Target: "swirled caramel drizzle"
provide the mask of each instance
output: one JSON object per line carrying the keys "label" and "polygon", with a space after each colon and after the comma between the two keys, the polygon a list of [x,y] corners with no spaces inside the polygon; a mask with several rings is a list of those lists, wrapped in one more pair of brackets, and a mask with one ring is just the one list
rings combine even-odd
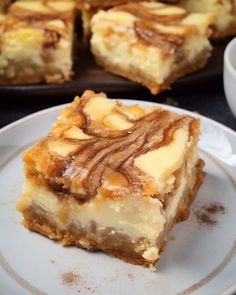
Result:
{"label": "swirled caramel drizzle", "polygon": [[34,1],[18,1],[12,4],[9,9],[9,12],[11,15],[23,20],[27,19],[27,21],[34,22],[41,20],[48,20],[52,19],[52,20],[56,18],[62,20],[66,20],[71,17],[75,12],[75,4],[71,1],[61,1],[59,4],[54,1],[50,0],[38,1]]}
{"label": "swirled caramel drizzle", "polygon": [[[148,153],[170,145],[174,139],[177,130],[182,129],[186,135],[186,141],[190,136],[194,136],[198,129],[195,124],[199,124],[197,120],[189,116],[183,116],[158,108],[152,109],[123,107],[118,103],[111,102],[103,95],[97,95],[92,92],[88,92],[81,98],[77,98],[62,114],[47,137],[31,148],[25,155],[24,159],[28,163],[26,174],[37,181],[42,182],[61,197],[72,197],[82,202],[90,200],[103,190],[107,196],[114,197],[113,192],[118,197],[124,197],[129,194],[142,196],[146,194],[158,197],[158,191],[154,178],[136,165],[136,159]],[[122,111],[122,118],[130,123],[130,127],[119,130],[110,129],[111,136],[109,136],[109,126],[103,123],[104,118],[115,114],[119,116]],[[105,117],[93,117],[94,113],[99,102],[108,107],[109,112],[105,109]],[[68,137],[71,129],[79,131],[76,136]],[[91,101],[94,108],[88,112],[87,106]],[[114,177],[123,181],[119,187],[119,181],[114,181]],[[158,163],[155,163],[156,169],[158,169]],[[103,100],[96,100],[98,97]],[[104,133],[100,131],[106,129]]]}
{"label": "swirled caramel drizzle", "polygon": [[[169,5],[165,5],[160,3],[156,3],[153,6],[152,3],[140,3],[142,4],[134,3],[129,3],[124,5],[114,8],[115,11],[119,11],[126,12],[133,15],[137,18],[134,22],[134,31],[139,41],[144,44],[148,46],[154,46],[160,48],[164,54],[173,54],[177,52],[179,47],[184,43],[185,39],[181,31],[183,30],[183,26],[181,26],[181,21],[188,15],[187,11],[180,8]],[[176,33],[176,28],[179,28],[180,33]],[[174,25],[175,29],[171,30]]]}
{"label": "swirled caramel drizzle", "polygon": [[158,29],[153,26],[151,22],[145,21],[147,22],[145,22],[141,20],[140,21],[136,21],[134,24],[134,28],[136,35],[140,41],[146,45],[150,45],[161,48],[164,53],[172,54],[175,53],[179,45],[182,45],[184,42],[184,38],[180,36],[172,34],[159,31]]}
{"label": "swirled caramel drizzle", "polygon": [[165,24],[166,22],[168,25],[172,24],[176,24],[180,22],[183,18],[187,16],[187,11],[181,9],[181,12],[177,13],[172,13],[162,14],[163,13],[158,14],[158,11],[162,12],[160,11],[163,9],[167,10],[169,6],[172,10],[173,6],[164,5],[158,4],[161,6],[156,9],[154,14],[154,10],[151,6],[150,8],[141,4],[133,3],[127,3],[129,4],[119,6],[115,8],[114,9],[114,10],[127,12],[135,16],[140,19],[145,20],[152,21]]}
{"label": "swirled caramel drizzle", "polygon": [[[148,152],[169,144],[173,137],[174,132],[179,128],[187,128],[189,133],[191,133],[191,126],[195,119],[188,116],[181,116],[158,108],[136,120],[130,120],[134,126],[126,130],[118,131],[112,131],[110,138],[107,134],[96,135],[86,140],[72,140],[73,143],[78,142],[79,144],[78,148],[63,159],[59,160],[57,167],[58,170],[51,173],[51,177],[47,178],[48,185],[54,190],[58,192],[62,195],[72,196],[81,201],[88,200],[96,196],[104,180],[104,176],[111,170],[128,182],[128,191],[133,194],[142,194],[144,182],[149,176],[143,172],[134,165],[135,158]],[[84,134],[90,127],[91,121],[89,117],[83,110],[86,99],[81,99],[80,103],[77,109],[77,114],[84,117],[83,122],[85,123],[82,127]],[[79,183],[82,186],[83,190],[79,192],[72,189],[75,183]],[[96,134],[96,129],[93,133]],[[53,139],[51,134],[51,141]]]}

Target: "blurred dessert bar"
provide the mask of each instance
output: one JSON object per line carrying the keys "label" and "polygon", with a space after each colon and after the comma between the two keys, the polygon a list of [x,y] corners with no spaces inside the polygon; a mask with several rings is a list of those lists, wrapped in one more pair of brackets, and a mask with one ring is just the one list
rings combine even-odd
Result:
{"label": "blurred dessert bar", "polygon": [[[89,9],[92,8],[108,8],[123,4],[129,3],[133,2],[133,3],[137,2],[141,2],[143,0],[102,0],[104,1],[98,0],[77,0],[78,6],[81,8]],[[176,3],[179,0],[161,0],[160,2]],[[157,0],[149,0],[152,1],[156,1],[157,3]]]}
{"label": "blurred dessert bar", "polygon": [[203,161],[199,159],[197,146],[199,135],[199,120],[189,116],[179,115],[157,107],[153,108],[142,107],[138,105],[126,106],[108,99],[104,93],[96,94],[91,91],[86,91],[81,98],[77,97],[72,104],[63,111],[48,136],[29,149],[24,155],[25,173],[25,181],[22,195],[17,207],[24,216],[24,225],[29,229],[40,233],[52,239],[60,240],[63,245],[74,245],[90,250],[101,250],[110,255],[131,263],[138,264],[155,269],[157,261],[165,243],[167,232],[175,223],[188,217],[190,206],[204,178]]}
{"label": "blurred dessert bar", "polygon": [[12,1],[10,0],[0,0],[0,13],[1,13],[5,12],[8,7]]}
{"label": "blurred dessert bar", "polygon": [[151,2],[142,2],[140,3],[131,3],[113,8],[107,11],[100,11],[93,17],[91,22],[92,30],[91,48],[98,64],[104,67],[106,70],[140,83],[149,88],[152,94],[156,94],[163,90],[168,89],[171,83],[178,78],[202,68],[206,63],[211,53],[212,48],[208,39],[210,31],[209,27],[213,20],[212,15],[197,13],[189,13],[185,9],[178,7],[161,3]]}
{"label": "blurred dessert bar", "polygon": [[22,84],[46,82],[49,83],[62,83],[70,80],[72,75],[72,64],[73,66],[72,55],[74,29],[75,7],[74,2],[62,1],[17,1],[12,4],[4,20],[1,25],[0,62],[0,84]]}
{"label": "blurred dessert bar", "polygon": [[219,0],[180,0],[179,3],[180,6],[185,8],[190,11],[195,12],[203,12],[201,13],[207,12],[212,13],[215,17],[215,21],[213,27],[213,38],[220,38],[229,36],[236,35],[236,0],[223,0],[225,1]]}
{"label": "blurred dessert bar", "polygon": [[86,9],[95,8],[108,8],[119,5],[129,2],[139,2],[143,0],[129,0],[131,1],[125,0],[102,0],[104,1],[98,0],[77,0],[78,6],[78,7]]}

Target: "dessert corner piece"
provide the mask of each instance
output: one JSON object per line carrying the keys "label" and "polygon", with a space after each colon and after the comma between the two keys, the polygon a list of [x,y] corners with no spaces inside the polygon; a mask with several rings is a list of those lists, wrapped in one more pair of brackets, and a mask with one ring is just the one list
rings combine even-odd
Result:
{"label": "dessert corner piece", "polygon": [[178,78],[201,68],[205,65],[210,55],[212,48],[208,39],[210,31],[209,26],[213,22],[213,18],[210,14],[190,13],[183,8],[156,2],[141,2],[139,3],[131,3],[113,8],[107,11],[100,11],[93,17],[91,22],[92,32],[91,47],[98,64],[102,66],[107,70],[140,83],[149,88],[152,93],[156,94],[163,90],[169,88],[170,84]]}
{"label": "dessert corner piece", "polygon": [[207,12],[211,13],[215,16],[215,20],[213,26],[213,33],[212,38],[216,39],[236,35],[236,0],[226,0],[222,1],[218,0],[180,0],[177,4],[188,10],[194,12],[203,12],[201,13]]}
{"label": "dessert corner piece", "polygon": [[49,83],[62,83],[70,80],[72,75],[72,59],[73,37],[75,10],[75,3],[66,1],[16,1],[11,6],[1,26],[0,61],[0,84],[27,84],[44,82]]}
{"label": "dessert corner piece", "polygon": [[29,149],[24,156],[25,181],[21,198],[18,204],[18,210],[23,214],[25,227],[53,239],[59,240],[63,245],[73,245],[90,250],[101,250],[110,255],[134,264],[138,264],[155,269],[157,260],[165,244],[167,232],[176,222],[186,219],[189,214],[190,207],[204,178],[203,163],[198,157],[199,120],[189,116],[182,116],[160,108],[145,108],[138,105],[127,106],[108,99],[104,93],[96,94],[91,91],[86,91],[81,98],[76,97],[73,103],[62,112],[48,136]]}

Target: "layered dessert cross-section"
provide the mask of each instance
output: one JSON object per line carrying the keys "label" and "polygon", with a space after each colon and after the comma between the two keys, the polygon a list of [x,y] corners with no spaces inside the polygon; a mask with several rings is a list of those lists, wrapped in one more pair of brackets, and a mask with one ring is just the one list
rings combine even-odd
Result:
{"label": "layered dessert cross-section", "polygon": [[50,83],[61,83],[71,80],[73,63],[72,59],[73,37],[75,10],[75,4],[70,1],[17,1],[10,6],[9,11],[1,25],[2,29],[0,47],[0,84],[24,84],[45,82]]}
{"label": "layered dessert cross-section", "polygon": [[25,227],[53,239],[59,240],[63,245],[73,245],[90,250],[101,250],[110,255],[131,263],[138,264],[154,269],[165,244],[167,232],[176,222],[186,219],[189,214],[190,207],[204,178],[203,163],[198,156],[199,120],[193,117],[179,115],[158,107],[148,108],[137,105],[127,106],[119,102],[109,100],[104,93],[97,94],[87,90],[82,97],[77,97],[60,115],[48,136],[31,147],[24,155],[25,180],[22,195],[17,208],[23,214]]}
{"label": "layered dessert cross-section", "polygon": [[156,94],[163,90],[168,88],[172,82],[178,78],[203,67],[206,63],[210,55],[212,48],[208,39],[210,30],[209,27],[213,20],[212,16],[208,14],[190,13],[184,9],[171,5],[153,2],[143,2],[139,3],[131,3],[113,8],[107,11],[100,11],[91,20],[92,32],[91,47],[96,59],[97,63],[109,71],[140,83],[149,88],[152,93]]}

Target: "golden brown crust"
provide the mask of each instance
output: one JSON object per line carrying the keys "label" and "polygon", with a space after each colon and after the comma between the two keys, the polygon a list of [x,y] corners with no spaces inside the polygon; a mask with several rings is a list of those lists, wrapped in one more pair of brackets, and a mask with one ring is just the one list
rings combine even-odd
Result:
{"label": "golden brown crust", "polygon": [[29,68],[25,67],[24,67],[20,64],[16,66],[14,66],[14,71],[19,72],[20,71],[20,75],[14,77],[14,79],[9,79],[11,78],[6,77],[6,75],[0,75],[0,85],[11,85],[32,84],[44,83],[51,84],[60,84],[64,83],[69,82],[71,81],[72,71],[70,76],[66,76],[62,73],[49,74],[46,70],[45,73],[40,73],[40,75],[36,68],[35,71],[30,67]]}
{"label": "golden brown crust", "polygon": [[185,63],[183,62],[181,66],[174,72],[172,72],[170,76],[161,84],[157,83],[152,79],[148,77],[141,71],[137,68],[133,67],[127,71],[120,67],[116,64],[114,65],[103,56],[101,56],[99,51],[94,48],[92,50],[95,56],[98,65],[103,67],[107,71],[119,75],[130,80],[141,84],[149,89],[153,95],[155,95],[165,90],[169,89],[171,84],[177,79],[182,77],[190,73],[192,73],[201,69],[206,65],[207,61],[211,54],[211,49],[207,49],[198,56],[193,63]]}

